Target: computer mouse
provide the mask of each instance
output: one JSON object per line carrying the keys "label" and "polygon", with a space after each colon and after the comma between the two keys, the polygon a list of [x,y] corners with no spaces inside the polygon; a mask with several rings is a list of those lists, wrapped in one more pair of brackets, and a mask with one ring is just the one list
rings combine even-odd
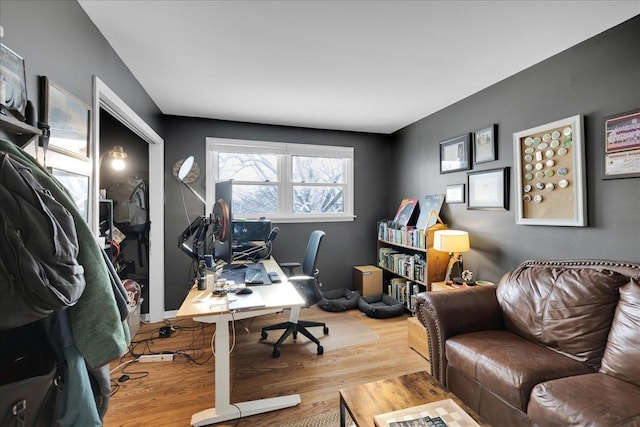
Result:
{"label": "computer mouse", "polygon": [[236,289],[235,293],[238,294],[249,294],[253,293],[253,291],[252,289],[247,287],[242,287],[244,288],[240,288]]}

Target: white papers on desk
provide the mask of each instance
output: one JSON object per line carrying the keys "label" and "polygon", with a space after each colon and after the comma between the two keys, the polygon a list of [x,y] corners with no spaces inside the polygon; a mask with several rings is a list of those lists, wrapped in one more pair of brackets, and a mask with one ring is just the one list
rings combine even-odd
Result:
{"label": "white papers on desk", "polygon": [[235,310],[244,310],[256,308],[260,308],[265,307],[264,301],[260,293],[256,291],[250,294],[237,294],[231,293],[227,294],[228,302],[228,308],[230,311]]}

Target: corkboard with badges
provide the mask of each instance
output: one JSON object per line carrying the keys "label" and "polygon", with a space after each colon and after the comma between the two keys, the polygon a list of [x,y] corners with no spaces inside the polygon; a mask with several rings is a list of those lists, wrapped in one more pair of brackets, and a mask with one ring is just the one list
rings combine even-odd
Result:
{"label": "corkboard with badges", "polygon": [[516,191],[517,223],[528,225],[586,226],[586,211],[584,187],[584,160],[582,134],[582,116],[574,116],[569,118],[515,133],[514,138],[514,148],[516,171]]}

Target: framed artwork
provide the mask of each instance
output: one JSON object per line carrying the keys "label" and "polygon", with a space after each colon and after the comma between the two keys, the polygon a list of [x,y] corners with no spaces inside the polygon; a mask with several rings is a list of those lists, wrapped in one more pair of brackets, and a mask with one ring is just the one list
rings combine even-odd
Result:
{"label": "framed artwork", "polygon": [[418,203],[418,199],[405,198],[407,199],[403,199],[398,209],[394,218],[394,222],[399,226],[407,226],[416,212],[416,207]]}
{"label": "framed artwork", "polygon": [[79,158],[88,160],[90,143],[90,107],[44,76],[40,77],[41,100],[40,121],[49,127],[48,148]]}
{"label": "framed artwork", "polygon": [[528,225],[572,226],[587,226],[586,209],[583,127],[583,119],[581,115],[577,115],[522,131],[513,134],[516,189],[517,224]]}
{"label": "framed artwork", "polygon": [[473,163],[478,164],[497,160],[497,124],[493,124],[477,130],[473,133],[473,140],[474,144],[473,149]]}
{"label": "framed artwork", "polygon": [[90,189],[89,184],[89,176],[84,175],[49,167],[47,169],[51,175],[57,179],[66,189],[75,203],[84,220],[88,222],[89,198],[89,193]]}
{"label": "framed artwork", "polygon": [[494,169],[467,173],[468,200],[467,205],[467,209],[497,210],[508,210],[509,206],[509,167]]}
{"label": "framed artwork", "polygon": [[605,148],[604,159],[604,179],[626,178],[633,177],[640,177],[640,109],[612,116],[606,117],[604,121],[604,144]]}
{"label": "framed artwork", "polygon": [[17,118],[23,122],[26,118],[27,94],[25,64],[23,58],[18,55],[6,46],[0,43],[0,109],[5,109],[11,113]]}
{"label": "framed artwork", "polygon": [[455,184],[451,185],[446,185],[446,196],[445,200],[447,204],[456,203],[465,203],[465,184]]}
{"label": "framed artwork", "polygon": [[469,134],[465,134],[442,142],[440,142],[440,174],[465,170],[470,169],[470,138]]}

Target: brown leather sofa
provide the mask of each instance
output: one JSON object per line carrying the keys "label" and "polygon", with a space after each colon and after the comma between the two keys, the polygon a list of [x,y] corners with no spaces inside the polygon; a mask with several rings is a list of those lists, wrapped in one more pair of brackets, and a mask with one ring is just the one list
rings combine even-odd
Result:
{"label": "brown leather sofa", "polygon": [[524,426],[529,425],[552,426],[640,426],[640,264],[605,261],[528,261],[504,275],[497,286],[472,287],[448,292],[427,292],[416,295],[416,314],[428,330],[432,375],[492,426]]}

